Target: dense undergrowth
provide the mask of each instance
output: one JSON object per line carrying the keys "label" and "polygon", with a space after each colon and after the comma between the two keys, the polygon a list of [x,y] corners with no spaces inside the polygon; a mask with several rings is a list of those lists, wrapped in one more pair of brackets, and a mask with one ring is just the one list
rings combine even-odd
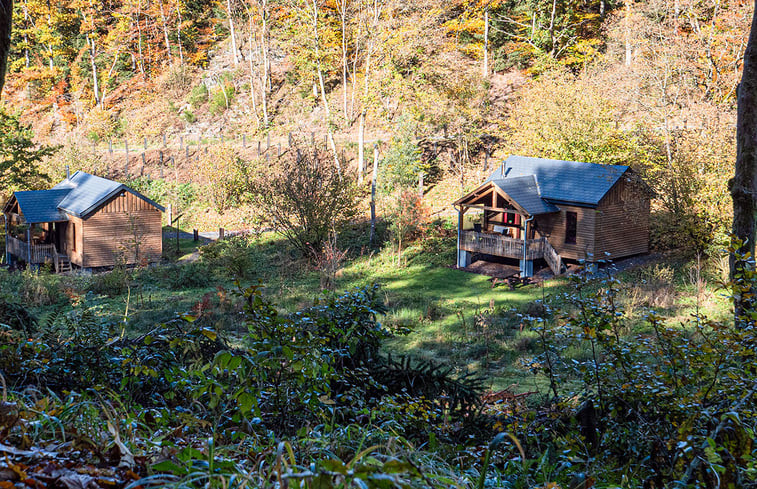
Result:
{"label": "dense undergrowth", "polygon": [[[661,295],[690,275],[660,264],[620,274],[608,266],[596,275],[578,274],[554,286],[504,292],[491,287],[485,279],[451,270],[456,280],[481,280],[493,302],[461,315],[443,301],[428,302],[420,292],[436,285],[458,294],[424,251],[447,252],[440,243],[415,242],[406,254],[408,265],[388,267],[393,258],[356,250],[343,266],[333,286],[350,286],[369,276],[366,271],[382,262],[384,287],[364,286],[342,294],[326,293],[305,306],[280,288],[254,285],[258,280],[290,280],[296,275],[277,276],[275,262],[257,261],[252,248],[282,259],[283,247],[251,235],[201,249],[200,261],[139,270],[118,269],[91,277],[2,272],[0,366],[5,389],[0,418],[0,446],[11,472],[0,471],[0,483],[58,487],[74,475],[99,486],[159,487],[505,487],[747,487],[754,484],[753,437],[756,381],[752,371],[754,326],[750,315],[740,321],[707,319],[698,308],[684,320]],[[540,379],[537,392],[506,391],[482,395],[500,366]],[[467,364],[438,345],[407,349],[434,328],[455,349],[466,345]],[[164,320],[141,316],[139,329],[131,321],[151,299],[163,306]],[[397,309],[419,307],[424,313],[413,326]],[[318,286],[320,271],[312,268],[302,287]],[[755,280],[745,273],[730,290],[738,292]],[[166,304],[167,297],[176,302],[179,293],[192,297],[185,303]],[[511,296],[510,308],[492,303]],[[473,365],[477,374],[464,372],[465,364]],[[185,304],[185,314],[169,313]],[[62,296],[68,307],[56,310]],[[414,276],[426,289],[412,286]]]}

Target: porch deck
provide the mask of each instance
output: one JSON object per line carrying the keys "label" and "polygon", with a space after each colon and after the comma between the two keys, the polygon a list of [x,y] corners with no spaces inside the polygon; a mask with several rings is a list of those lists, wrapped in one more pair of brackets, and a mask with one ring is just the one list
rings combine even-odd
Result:
{"label": "porch deck", "polygon": [[59,253],[54,244],[32,244],[30,247],[27,242],[21,240],[10,236],[6,236],[7,248],[9,253],[17,257],[27,261],[31,264],[43,264],[49,262],[54,265],[56,272],[60,270],[61,266],[61,262],[69,260],[66,256]]}
{"label": "porch deck", "polygon": [[[487,233],[474,231],[463,231],[461,235],[460,250],[516,259],[524,259],[524,244],[523,240],[511,238],[500,234]],[[526,254],[525,258],[528,260],[536,260],[544,257],[544,250],[546,241],[543,237],[537,239],[527,240],[526,247]]]}

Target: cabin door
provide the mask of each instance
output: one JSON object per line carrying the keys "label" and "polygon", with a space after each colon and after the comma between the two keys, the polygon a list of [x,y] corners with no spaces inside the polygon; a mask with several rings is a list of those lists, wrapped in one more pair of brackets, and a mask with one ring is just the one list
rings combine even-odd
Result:
{"label": "cabin door", "polygon": [[66,231],[67,233],[68,222],[58,222],[54,224],[55,226],[55,238],[54,243],[59,253],[64,254],[68,254],[67,246]]}

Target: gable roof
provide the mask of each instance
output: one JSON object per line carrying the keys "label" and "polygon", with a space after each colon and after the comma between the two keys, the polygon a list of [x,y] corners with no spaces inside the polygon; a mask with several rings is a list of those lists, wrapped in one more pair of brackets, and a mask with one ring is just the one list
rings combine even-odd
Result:
{"label": "gable roof", "polygon": [[109,201],[113,197],[123,192],[129,192],[149,203],[161,211],[165,211],[164,207],[123,184],[81,171],[78,171],[49,190],[15,192],[14,196],[18,202],[25,219],[29,223],[56,222],[68,220],[68,215],[82,218],[87,216]]}
{"label": "gable roof", "polygon": [[535,180],[541,198],[551,202],[595,206],[629,168],[628,166],[598,164],[516,156],[509,156],[502,166],[493,172],[486,181],[492,181],[499,186],[501,182],[524,176],[532,176]]}
{"label": "gable roof", "polygon": [[19,191],[13,194],[17,202],[26,222],[32,224],[48,222],[55,222],[68,221],[68,216],[58,208],[61,201],[68,195],[69,190],[57,190]]}

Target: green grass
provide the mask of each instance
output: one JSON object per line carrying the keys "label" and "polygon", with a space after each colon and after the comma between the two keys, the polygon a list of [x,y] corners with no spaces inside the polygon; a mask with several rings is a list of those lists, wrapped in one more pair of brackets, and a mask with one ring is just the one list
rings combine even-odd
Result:
{"label": "green grass", "polygon": [[[385,343],[384,352],[394,355],[434,361],[462,371],[474,371],[486,376],[492,389],[546,392],[547,380],[532,373],[530,366],[533,357],[541,351],[534,333],[524,326],[518,313],[534,309],[534,302],[543,299],[554,302],[571,290],[568,279],[560,278],[511,290],[506,286],[492,287],[489,277],[456,270],[450,266],[454,260],[454,237],[444,231],[406,248],[400,267],[390,245],[375,250],[361,244],[359,229],[348,241],[352,253],[344,262],[335,279],[336,291],[380,283],[383,302],[388,312],[380,321],[399,335]],[[175,262],[192,254],[199,245],[190,239],[179,239],[179,254],[171,253],[176,242],[171,238],[164,240],[164,253],[171,257],[173,268],[151,268],[136,272],[136,285],[130,295],[98,296],[84,295],[86,290],[78,291],[108,324],[121,325],[128,303],[128,322],[131,333],[141,333],[182,313],[205,307],[208,326],[234,331],[240,328],[238,309],[231,305],[235,288],[232,277],[224,269],[212,270],[201,260],[195,263]],[[649,306],[661,311],[672,325],[691,317],[697,309],[714,318],[727,317],[727,301],[714,286],[715,278],[705,273],[698,301],[690,263],[680,260],[662,263],[622,272],[618,276],[623,284],[619,300],[627,314],[628,331],[645,332],[644,314]],[[241,285],[264,284],[266,296],[284,312],[310,306],[320,293],[321,276],[317,269],[299,256],[277,235],[265,233],[247,249],[251,264]],[[568,357],[586,356],[587,345],[577,344],[565,352]],[[38,314],[44,317],[60,305],[37,307]],[[85,280],[81,284],[67,287],[83,287],[94,282]]]}

